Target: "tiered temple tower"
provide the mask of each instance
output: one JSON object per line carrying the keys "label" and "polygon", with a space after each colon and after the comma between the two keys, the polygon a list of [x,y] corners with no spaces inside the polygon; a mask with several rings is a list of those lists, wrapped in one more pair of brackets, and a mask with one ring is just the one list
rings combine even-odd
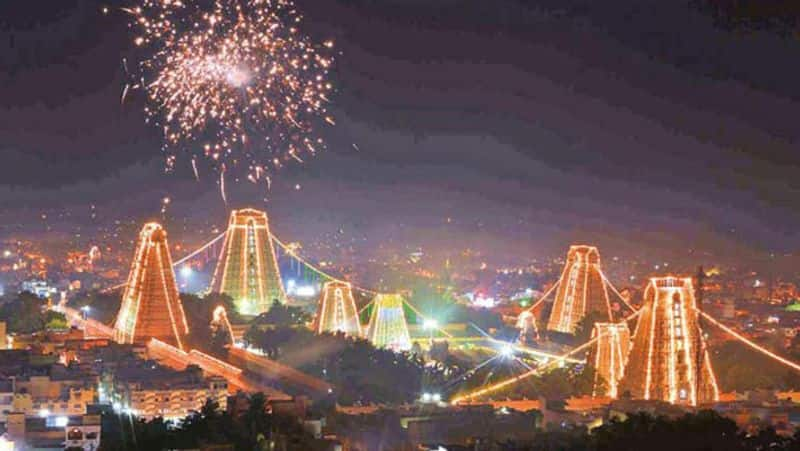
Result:
{"label": "tiered temple tower", "polygon": [[410,350],[411,346],[411,342],[403,307],[404,302],[402,296],[398,294],[378,294],[375,298],[367,334],[367,338],[377,347],[386,347],[398,351]]}
{"label": "tiered temple tower", "polygon": [[[592,337],[598,339],[588,360],[595,368],[595,386],[593,390],[593,396],[604,396],[617,399],[619,381],[623,377],[630,347],[630,330],[625,322],[619,323],[595,323]],[[599,385],[600,379],[604,383],[601,391]]]}
{"label": "tiered temple tower", "polygon": [[319,334],[326,332],[331,332],[335,333],[342,332],[349,336],[353,336],[357,337],[361,336],[361,325],[359,319],[358,311],[353,297],[351,284],[346,282],[330,281],[324,284],[323,289],[318,306],[315,322],[315,331]]}
{"label": "tiered temple tower", "polygon": [[608,321],[612,321],[611,309],[605,280],[602,274],[598,249],[594,246],[572,245],[569,250],[563,272],[560,278],[556,296],[546,328],[550,331],[573,334],[579,322],[590,312],[598,312]]}
{"label": "tiered temple tower", "polygon": [[232,210],[223,246],[212,282],[212,291],[228,294],[232,297],[239,313],[246,315],[258,315],[268,310],[274,300],[285,302],[286,298],[273,246],[266,212],[253,209]]}
{"label": "tiered temple tower", "polygon": [[620,393],[629,392],[634,399],[660,400],[678,404],[695,405],[718,400],[718,387],[699,325],[694,292],[691,278],[662,277],[651,278],[645,292],[641,315],[638,320],[627,367],[619,388]]}
{"label": "tiered temple tower", "polygon": [[175,279],[166,233],[160,224],[148,223],[142,229],[121,305],[114,327],[114,339],[121,343],[145,343],[153,337],[183,350],[186,337],[189,331]]}

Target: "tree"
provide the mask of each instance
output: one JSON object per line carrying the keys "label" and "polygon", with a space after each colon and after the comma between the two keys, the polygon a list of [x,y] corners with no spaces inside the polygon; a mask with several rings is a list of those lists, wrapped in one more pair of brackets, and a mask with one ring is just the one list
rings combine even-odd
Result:
{"label": "tree", "polygon": [[[233,445],[237,451],[248,451],[273,449],[304,450],[311,449],[312,438],[303,428],[296,418],[270,413],[267,407],[267,400],[263,393],[251,394],[249,408],[240,416],[236,417],[226,412],[221,411],[215,402],[208,400],[199,411],[191,414],[178,423],[169,423],[158,417],[148,422],[123,414],[109,413],[102,416],[103,433],[101,439],[100,450],[128,451],[141,450],[186,449],[196,449],[208,445]],[[273,446],[277,438],[285,446]]]}
{"label": "tree", "polygon": [[595,323],[600,322],[608,322],[609,318],[603,313],[596,311],[589,311],[578,323],[576,326],[574,343],[579,345],[588,341],[591,339]]}
{"label": "tree", "polygon": [[45,300],[27,292],[23,292],[16,296],[16,297],[0,306],[0,321],[5,321],[8,333],[24,334],[43,331],[48,328],[59,329],[63,329],[67,327],[67,322],[66,318],[63,314],[56,312],[47,310],[47,304]]}
{"label": "tree", "polygon": [[104,292],[97,290],[93,290],[85,292],[79,293],[70,304],[75,306],[76,310],[84,307],[88,307],[88,315],[93,319],[110,326],[115,320],[120,307],[122,297],[122,293],[118,290],[110,292]]}
{"label": "tree", "polygon": [[342,334],[315,334],[306,328],[279,327],[264,329],[254,326],[247,331],[244,338],[247,344],[262,350],[268,357],[297,368],[309,374],[324,378],[335,386],[337,399],[341,404],[364,403],[400,403],[412,401],[418,398],[424,383],[431,381],[441,381],[443,373],[444,368],[426,368],[422,360],[410,353],[396,353],[390,350],[376,348],[366,340],[348,338]]}
{"label": "tree", "polygon": [[219,327],[212,327],[213,312],[220,306],[224,308],[231,323],[241,322],[241,318],[235,310],[233,299],[226,294],[212,293],[202,297],[193,294],[181,293],[181,297],[190,331],[190,340],[192,345],[214,355],[220,355],[224,354],[226,346],[230,345],[230,331]]}
{"label": "tree", "polygon": [[260,325],[279,326],[297,326],[306,324],[312,320],[311,315],[300,307],[286,305],[275,299],[269,310],[256,317],[252,324]]}

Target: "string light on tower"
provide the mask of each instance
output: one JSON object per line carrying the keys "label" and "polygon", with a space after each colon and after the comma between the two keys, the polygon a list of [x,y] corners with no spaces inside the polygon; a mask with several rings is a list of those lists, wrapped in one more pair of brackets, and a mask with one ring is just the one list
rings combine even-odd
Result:
{"label": "string light on tower", "polygon": [[377,347],[386,347],[398,351],[403,351],[411,349],[411,342],[404,311],[403,309],[404,301],[401,295],[397,294],[379,294],[375,298],[367,334],[367,338]]}
{"label": "string light on tower", "polygon": [[317,315],[315,321],[315,329],[317,333],[332,332],[336,333],[341,332],[349,336],[359,337],[362,333],[356,306],[352,293],[351,285],[347,282],[329,281],[324,284],[317,311]]}
{"label": "string light on tower", "polygon": [[239,313],[246,315],[257,315],[268,310],[274,301],[285,302],[286,298],[275,253],[270,236],[269,224],[266,212],[253,209],[232,210],[225,239],[212,280],[212,291],[231,295]]}
{"label": "string light on tower", "polygon": [[558,283],[558,288],[550,317],[547,324],[547,330],[564,333],[574,334],[577,326],[588,312],[598,312],[612,321],[611,309],[608,293],[601,269],[599,252],[595,246],[573,245],[569,250],[564,268]]}
{"label": "string light on tower", "polygon": [[[719,396],[718,388],[699,326],[692,278],[660,277],[650,279],[644,294],[644,303],[634,336],[628,363],[619,390],[630,392],[635,399],[658,400],[679,404],[694,405],[715,401]],[[698,351],[704,354],[700,359],[695,358]]]}
{"label": "string light on tower", "polygon": [[120,308],[115,322],[114,337],[119,343],[143,343],[155,338],[182,349],[184,340],[189,331],[174,274],[166,233],[159,223],[147,223],[142,229]]}

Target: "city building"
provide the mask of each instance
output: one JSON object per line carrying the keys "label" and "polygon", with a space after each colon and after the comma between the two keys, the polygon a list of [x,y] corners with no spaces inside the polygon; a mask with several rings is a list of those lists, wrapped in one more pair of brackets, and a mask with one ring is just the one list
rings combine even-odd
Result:
{"label": "city building", "polygon": [[191,365],[181,372],[146,361],[136,361],[115,369],[114,373],[104,377],[101,386],[104,395],[103,400],[111,404],[115,410],[131,414],[148,420],[157,417],[168,419],[181,419],[193,412],[199,411],[208,399],[213,400],[224,410],[227,406],[228,386],[225,379],[218,377],[204,377],[201,369]]}

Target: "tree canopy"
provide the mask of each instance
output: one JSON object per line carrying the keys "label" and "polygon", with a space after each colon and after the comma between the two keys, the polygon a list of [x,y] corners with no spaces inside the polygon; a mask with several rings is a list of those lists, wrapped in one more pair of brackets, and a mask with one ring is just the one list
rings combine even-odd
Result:
{"label": "tree canopy", "polygon": [[28,292],[23,292],[14,297],[10,300],[0,305],[0,321],[6,322],[7,332],[20,334],[37,332],[49,329],[61,329],[66,328],[68,324],[64,315],[58,312],[47,310],[47,301]]}

